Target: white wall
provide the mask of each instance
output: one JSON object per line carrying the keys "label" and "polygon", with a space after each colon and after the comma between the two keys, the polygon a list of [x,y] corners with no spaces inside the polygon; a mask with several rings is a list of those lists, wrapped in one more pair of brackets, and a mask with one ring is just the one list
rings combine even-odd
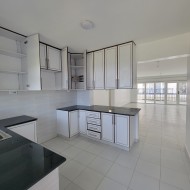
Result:
{"label": "white wall", "polygon": [[31,116],[36,117],[38,118],[37,123],[37,132],[38,142],[41,143],[46,141],[56,136],[57,135],[56,124],[56,108],[58,108],[72,105],[76,104],[76,92],[72,91],[73,92],[59,91],[45,91],[43,92],[21,92],[20,91],[18,95],[8,95],[8,92],[0,92],[0,119],[2,119],[15,116],[23,115],[27,115]]}
{"label": "white wall", "polygon": [[92,92],[94,91],[86,90],[80,90],[82,91],[78,90],[77,93],[77,105],[84,105],[89,106],[93,104],[93,96]]}

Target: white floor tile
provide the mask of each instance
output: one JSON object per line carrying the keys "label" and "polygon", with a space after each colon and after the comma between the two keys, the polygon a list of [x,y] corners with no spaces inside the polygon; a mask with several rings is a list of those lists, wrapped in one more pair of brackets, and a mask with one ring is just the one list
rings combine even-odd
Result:
{"label": "white floor tile", "polygon": [[110,161],[100,157],[96,157],[96,159],[91,162],[88,167],[98,172],[99,172],[104,175],[106,174],[113,164],[114,163]]}
{"label": "white floor tile", "polygon": [[75,157],[76,157],[77,154],[82,151],[82,149],[74,147],[75,146],[72,146],[63,151],[63,154],[67,156],[72,159]]}
{"label": "white floor tile", "polygon": [[77,185],[73,183],[69,184],[68,187],[64,190],[85,190],[81,188]]}
{"label": "white floor tile", "polygon": [[101,183],[97,190],[127,190],[127,188],[121,184],[118,183],[110,179],[105,177]]}
{"label": "white floor tile", "polygon": [[178,188],[168,184],[161,182],[160,183],[160,190],[182,190]]}
{"label": "white floor tile", "polygon": [[107,145],[107,148],[104,148],[103,152],[100,154],[100,156],[111,161],[115,161],[117,158],[120,152],[121,151],[117,148],[109,148],[111,147]]}
{"label": "white floor tile", "polygon": [[132,177],[133,171],[134,170],[118,165],[119,164],[114,164],[106,176],[111,179],[118,182],[119,183],[123,184],[126,187],[128,187],[130,181]]}
{"label": "white floor tile", "polygon": [[88,168],[84,170],[74,181],[74,183],[81,187],[82,189],[87,190],[96,190],[98,186],[102,180],[104,176],[99,173],[94,171],[94,170]]}
{"label": "white floor tile", "polygon": [[60,190],[65,190],[65,188],[72,182],[70,181],[62,175],[60,173],[59,178]]}
{"label": "white floor tile", "polygon": [[159,180],[156,179],[145,175],[137,172],[135,172],[133,176],[132,180],[130,184],[130,188],[134,190],[159,190]]}

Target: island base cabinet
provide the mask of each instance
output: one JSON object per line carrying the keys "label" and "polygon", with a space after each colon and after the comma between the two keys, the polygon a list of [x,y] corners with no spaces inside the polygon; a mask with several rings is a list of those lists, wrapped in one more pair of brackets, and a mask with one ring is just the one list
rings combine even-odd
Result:
{"label": "island base cabinet", "polygon": [[101,114],[102,122],[102,140],[107,141],[113,143],[114,143],[114,114],[103,113]]}
{"label": "island base cabinet", "polygon": [[12,131],[30,140],[34,142],[37,142],[36,127],[36,122],[31,122],[23,124],[10,127],[8,128]]}
{"label": "island base cabinet", "polygon": [[129,116],[119,115],[116,114],[115,117],[115,144],[116,144],[129,148]]}
{"label": "island base cabinet", "polygon": [[30,188],[27,190],[57,190],[61,189],[59,187],[59,170],[58,168],[56,169],[43,178],[38,182]]}

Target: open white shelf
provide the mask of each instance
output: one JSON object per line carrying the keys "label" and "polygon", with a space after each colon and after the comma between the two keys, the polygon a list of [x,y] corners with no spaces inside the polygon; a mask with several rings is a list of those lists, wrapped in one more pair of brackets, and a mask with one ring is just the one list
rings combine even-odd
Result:
{"label": "open white shelf", "polygon": [[27,72],[13,71],[0,70],[0,73],[4,73],[15,74],[27,74]]}
{"label": "open white shelf", "polygon": [[0,54],[2,54],[8,56],[19,58],[25,57],[27,55],[19,53],[15,52],[8,51],[6,50],[0,49]]}

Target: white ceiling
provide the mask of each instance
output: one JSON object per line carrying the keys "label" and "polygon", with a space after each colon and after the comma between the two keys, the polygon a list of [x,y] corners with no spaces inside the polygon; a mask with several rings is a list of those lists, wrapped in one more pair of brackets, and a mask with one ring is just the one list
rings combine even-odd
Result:
{"label": "white ceiling", "polygon": [[[41,40],[50,43],[59,47],[70,46],[74,51],[92,50],[132,40],[136,41],[138,43],[154,40],[190,31],[190,24],[189,20],[190,16],[190,0],[0,0],[0,25],[26,35],[37,33],[41,33]],[[85,31],[80,28],[80,22],[85,19],[91,20],[95,23],[95,27],[93,30]]]}

